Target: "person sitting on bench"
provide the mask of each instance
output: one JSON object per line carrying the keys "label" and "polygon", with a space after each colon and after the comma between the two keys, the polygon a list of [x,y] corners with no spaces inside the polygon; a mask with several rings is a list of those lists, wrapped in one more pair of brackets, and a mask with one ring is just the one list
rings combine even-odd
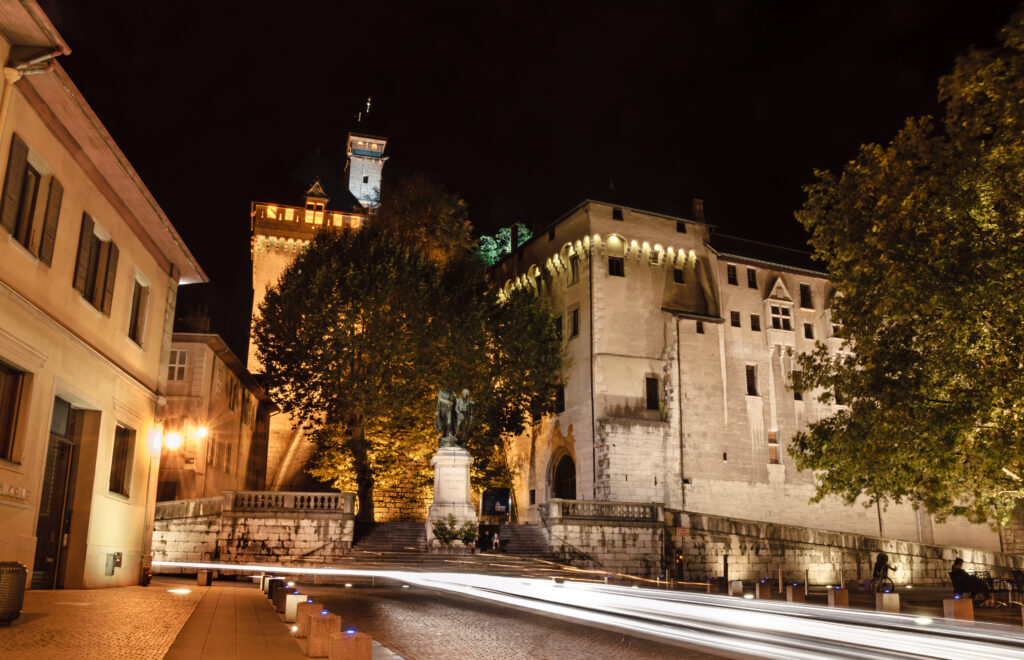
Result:
{"label": "person sitting on bench", "polygon": [[969,592],[973,598],[980,594],[984,596],[983,606],[994,606],[994,599],[989,587],[984,581],[977,577],[969,574],[962,568],[963,564],[963,559],[958,557],[953,563],[952,569],[949,574],[955,594]]}

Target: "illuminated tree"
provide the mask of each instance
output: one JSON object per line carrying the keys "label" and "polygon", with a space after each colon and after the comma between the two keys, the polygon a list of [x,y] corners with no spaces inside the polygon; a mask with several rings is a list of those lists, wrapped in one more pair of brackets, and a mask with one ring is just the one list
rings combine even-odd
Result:
{"label": "illuminated tree", "polygon": [[513,226],[500,228],[493,236],[484,235],[479,238],[478,252],[486,264],[491,265],[496,264],[513,251],[512,239],[513,227],[516,231],[517,245],[521,245],[532,237],[532,233],[526,225],[521,222],[516,222]]}
{"label": "illuminated tree", "polygon": [[319,447],[312,474],[339,487],[357,489],[360,520],[372,521],[374,488],[400,485],[426,491],[431,473],[428,461],[438,443],[433,428],[435,397],[441,384],[470,389],[480,421],[470,443],[480,484],[507,483],[511,476],[500,451],[503,433],[520,431],[530,413],[550,411],[554,404],[554,386],[561,369],[561,349],[542,299],[522,293],[501,304],[488,282],[484,265],[473,253],[463,202],[421,178],[388,190],[362,230],[321,231],[267,293],[253,335],[269,389],[283,408],[295,415]]}
{"label": "illuminated tree", "polygon": [[939,125],[927,117],[910,119],[890,144],[865,144],[840,175],[817,171],[817,181],[806,187],[807,200],[796,216],[812,234],[811,244],[839,292],[831,303],[832,318],[856,352],[835,358],[822,348],[801,359],[800,389],[822,388],[827,401],[838,392],[849,406],[796,437],[790,451],[799,467],[819,474],[818,499],[828,494],[922,504],[939,516],[960,512],[976,520],[1006,521],[1024,485],[1012,475],[1024,475],[1024,295],[1024,57],[1024,13],[1018,13],[1003,31],[1001,48],[968,53],[939,84],[939,97],[945,111]]}

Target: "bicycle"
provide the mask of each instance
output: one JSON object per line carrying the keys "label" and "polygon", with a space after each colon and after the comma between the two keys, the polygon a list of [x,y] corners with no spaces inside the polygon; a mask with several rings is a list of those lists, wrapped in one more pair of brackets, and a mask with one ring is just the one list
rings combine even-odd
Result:
{"label": "bicycle", "polygon": [[895,593],[895,585],[892,579],[885,577],[880,578],[872,578],[869,584],[869,591],[876,593]]}

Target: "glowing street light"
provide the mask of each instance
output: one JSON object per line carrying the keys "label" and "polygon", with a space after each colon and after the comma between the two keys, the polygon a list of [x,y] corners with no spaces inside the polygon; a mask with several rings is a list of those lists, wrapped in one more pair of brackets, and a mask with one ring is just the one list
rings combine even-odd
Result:
{"label": "glowing street light", "polygon": [[181,445],[183,440],[181,434],[174,432],[165,434],[164,441],[166,447],[171,450],[177,450]]}

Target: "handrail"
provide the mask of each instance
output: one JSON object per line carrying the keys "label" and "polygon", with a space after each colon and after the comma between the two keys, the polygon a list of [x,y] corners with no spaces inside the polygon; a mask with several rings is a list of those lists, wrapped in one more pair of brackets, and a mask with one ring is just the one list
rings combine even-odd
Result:
{"label": "handrail", "polygon": [[[541,522],[547,531],[549,537],[557,540],[561,542],[561,548],[566,557],[570,555],[591,562],[602,570],[605,570],[604,565],[598,560],[588,553],[581,550],[572,544],[552,532],[547,519],[547,506],[542,504],[538,509],[540,516]],[[570,549],[569,553],[564,553],[564,548]]]}

